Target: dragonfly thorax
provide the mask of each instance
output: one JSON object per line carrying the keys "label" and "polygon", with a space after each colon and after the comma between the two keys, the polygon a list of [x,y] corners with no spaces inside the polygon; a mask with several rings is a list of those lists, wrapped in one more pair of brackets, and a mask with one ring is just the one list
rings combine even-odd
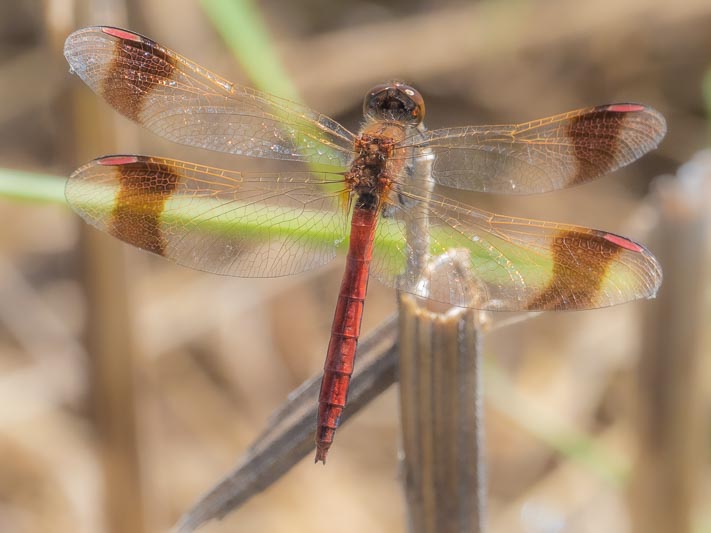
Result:
{"label": "dragonfly thorax", "polygon": [[389,188],[392,180],[387,170],[387,164],[393,153],[395,142],[393,138],[385,136],[366,134],[362,134],[356,139],[355,146],[356,156],[353,161],[350,169],[345,178],[351,189],[359,193],[370,193],[378,196]]}

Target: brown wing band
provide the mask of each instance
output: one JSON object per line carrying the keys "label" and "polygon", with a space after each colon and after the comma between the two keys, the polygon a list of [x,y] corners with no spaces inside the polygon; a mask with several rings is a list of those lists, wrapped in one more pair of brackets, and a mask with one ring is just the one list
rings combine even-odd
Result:
{"label": "brown wing band", "polygon": [[[572,177],[571,184],[577,184],[589,181],[592,176],[598,176],[606,174],[615,168],[619,147],[619,134],[628,111],[627,109],[619,109],[612,106],[600,106],[592,113],[585,113],[571,120],[567,133],[572,142],[577,163],[577,173]],[[593,121],[597,123],[594,128],[590,126]]]}
{"label": "brown wing band", "polygon": [[[174,73],[176,66],[175,59],[164,52],[154,43],[148,39],[125,32],[120,33],[105,31],[118,39],[115,44],[113,61],[99,90],[108,103],[130,119],[139,121],[143,103],[155,86],[162,80],[169,80]],[[128,63],[131,68],[121,68]],[[151,54],[144,54],[149,50]],[[129,38],[123,34],[133,37]]]}
{"label": "brown wing band", "polygon": [[[532,310],[549,310],[594,307],[594,299],[604,280],[609,266],[621,252],[625,248],[603,234],[599,235],[584,234],[574,231],[566,231],[558,235],[551,244],[554,264],[552,278],[547,287],[527,304],[527,309]],[[575,265],[575,270],[571,269],[570,265]]]}
{"label": "brown wing band", "polygon": [[116,197],[116,203],[113,210],[109,233],[126,242],[140,248],[164,256],[166,243],[161,230],[161,218],[166,202],[176,189],[180,178],[177,172],[171,166],[160,163],[150,163],[155,166],[150,173],[146,172],[146,162],[137,161],[119,164],[117,168],[120,185]]}

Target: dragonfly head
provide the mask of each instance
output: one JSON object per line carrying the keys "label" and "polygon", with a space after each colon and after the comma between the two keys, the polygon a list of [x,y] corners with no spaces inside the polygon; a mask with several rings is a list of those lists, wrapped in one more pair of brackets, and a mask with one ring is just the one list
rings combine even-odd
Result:
{"label": "dragonfly head", "polygon": [[364,101],[364,115],[370,118],[382,120],[395,120],[405,122],[410,125],[417,126],[422,122],[425,114],[424,100],[419,92],[410,86],[400,82],[390,82],[383,84],[377,85],[366,94]]}

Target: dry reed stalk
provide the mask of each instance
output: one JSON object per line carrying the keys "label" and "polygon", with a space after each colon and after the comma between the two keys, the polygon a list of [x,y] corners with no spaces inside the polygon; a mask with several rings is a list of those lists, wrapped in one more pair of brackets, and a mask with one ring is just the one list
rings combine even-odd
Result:
{"label": "dry reed stalk", "polygon": [[[212,519],[220,519],[275,482],[285,474],[298,462],[314,450],[314,422],[316,418],[318,393],[320,386],[320,373],[303,384],[291,394],[286,404],[272,415],[268,428],[258,437],[235,469],[208,491],[180,520],[175,530],[179,533],[190,533]],[[343,415],[344,423],[396,381],[397,351],[397,320],[394,315],[360,342],[358,352],[358,362],[351,381],[348,406]]]}
{"label": "dry reed stalk", "polygon": [[403,471],[409,518],[409,530],[413,533],[482,533],[484,529],[486,499],[483,433],[480,325],[478,311],[454,307],[445,312],[434,312],[426,308],[413,296],[403,294],[400,298],[400,370],[399,374],[403,451]]}
{"label": "dry reed stalk", "polygon": [[[99,445],[99,455],[103,470],[104,506],[107,530],[112,533],[142,533],[145,526],[136,433],[135,392],[134,376],[136,351],[133,339],[133,326],[129,316],[129,275],[126,270],[123,246],[116,241],[99,234],[93,229],[81,223],[80,230],[80,241],[83,283],[86,295],[86,332],[85,337],[89,361],[90,410]],[[73,98],[73,124],[75,132],[77,160],[88,160],[105,151],[104,140],[116,138],[115,114],[105,110],[96,98],[82,98],[77,95]],[[76,22],[78,27],[101,19],[120,24],[127,19],[127,7],[122,0],[85,1],[77,2],[76,12],[82,14]],[[86,90],[75,82],[72,86],[75,93]]]}
{"label": "dry reed stalk", "polygon": [[693,530],[693,499],[698,490],[699,476],[703,462],[703,421],[701,386],[703,352],[700,347],[708,312],[704,289],[707,275],[706,267],[709,250],[709,230],[711,222],[708,211],[710,195],[708,185],[711,175],[711,152],[704,152],[680,170],[676,178],[660,178],[656,184],[656,202],[660,216],[653,248],[664,268],[664,282],[657,300],[649,305],[646,317],[642,355],[638,370],[637,400],[638,404],[638,455],[632,476],[630,496],[633,531],[641,533],[685,533]]}

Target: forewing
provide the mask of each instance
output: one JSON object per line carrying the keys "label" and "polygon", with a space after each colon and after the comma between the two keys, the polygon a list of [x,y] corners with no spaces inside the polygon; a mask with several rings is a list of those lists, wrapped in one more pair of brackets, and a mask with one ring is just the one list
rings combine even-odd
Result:
{"label": "forewing", "polygon": [[649,107],[638,104],[618,103],[574,111],[517,125],[487,126],[475,126],[434,130],[424,134],[424,139],[410,140],[410,144],[422,149],[423,156],[433,160],[433,178],[441,185],[467,190],[497,193],[541,193],[587,182],[633,162],[657,146],[666,133],[666,122],[661,114]]}
{"label": "forewing", "polygon": [[654,296],[661,282],[662,276],[660,265],[646,248],[621,236],[587,228],[492,214],[465,206],[434,195],[426,211],[430,228],[428,249],[431,264],[418,278],[408,271],[408,257],[415,252],[405,239],[405,228],[410,224],[417,224],[422,215],[415,209],[403,209],[395,205],[389,207],[383,212],[387,215],[380,221],[375,240],[371,273],[383,282],[414,294],[447,304],[481,309],[509,311],[538,310],[573,310],[603,307]]}
{"label": "forewing", "polygon": [[92,161],[75,171],[69,179],[65,191],[68,202],[88,223],[134,246],[169,258],[180,264],[204,271],[246,277],[272,277],[302,272],[330,261],[345,238],[347,227],[347,211],[342,202],[344,186],[341,175],[321,172],[265,173],[241,173],[173,160],[146,156],[109,156]]}
{"label": "forewing", "polygon": [[71,34],[66,40],[64,52],[73,72],[79,75],[84,82],[118,111],[164,138],[183,144],[224,152],[249,156],[302,161],[333,166],[348,166],[354,139],[352,134],[338,123],[299,104],[228,82],[178,54],[138,34],[110,27],[89,27]]}

